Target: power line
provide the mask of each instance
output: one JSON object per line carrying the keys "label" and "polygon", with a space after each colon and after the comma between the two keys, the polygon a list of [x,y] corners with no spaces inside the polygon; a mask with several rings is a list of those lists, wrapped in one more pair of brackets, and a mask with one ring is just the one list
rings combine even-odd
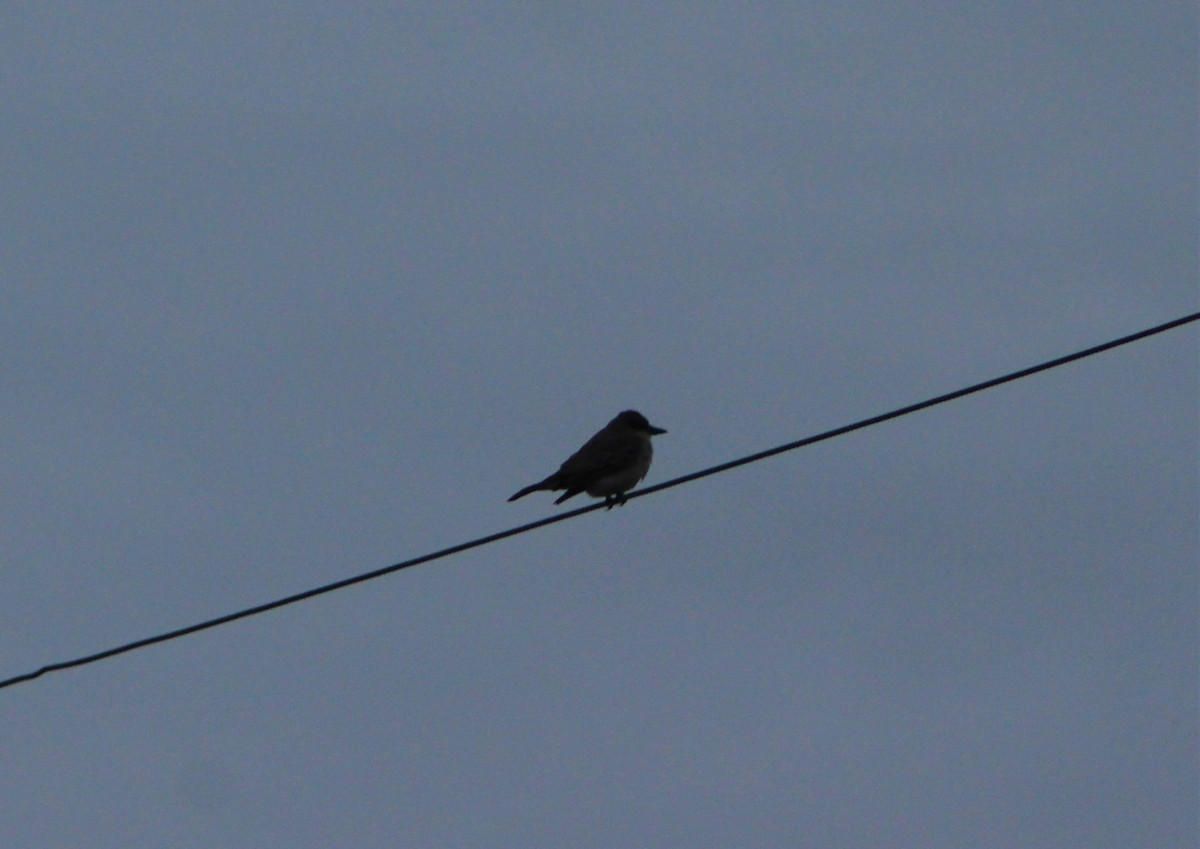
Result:
{"label": "power line", "polygon": [[[75,659],[49,664],[34,671],[0,681],[0,689],[38,678],[44,674],[90,664],[114,656],[178,638],[262,613],[399,571],[517,535],[605,507],[604,501],[592,504],[453,546],[408,560],[188,626],[156,635]],[[888,412],[644,488],[628,495],[628,499],[637,498],[839,436],[1039,373],[1200,320],[1200,311],[1156,326],[1092,347]]]}

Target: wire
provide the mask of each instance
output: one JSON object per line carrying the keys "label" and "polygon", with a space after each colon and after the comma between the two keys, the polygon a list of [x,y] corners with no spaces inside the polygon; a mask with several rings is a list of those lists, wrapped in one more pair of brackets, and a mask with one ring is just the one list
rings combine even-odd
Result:
{"label": "wire", "polygon": [[[324,594],[527,532],[606,507],[604,501],[592,504],[463,543],[398,563],[178,629],[162,633],[75,659],[49,664],[34,671],[0,681],[0,689],[36,679],[45,674],[90,664],[118,655],[185,636],[312,598]],[[1200,320],[1200,311],[1114,340],[869,418],[650,486],[629,494],[626,499],[631,500],[842,435],[1036,374]]]}

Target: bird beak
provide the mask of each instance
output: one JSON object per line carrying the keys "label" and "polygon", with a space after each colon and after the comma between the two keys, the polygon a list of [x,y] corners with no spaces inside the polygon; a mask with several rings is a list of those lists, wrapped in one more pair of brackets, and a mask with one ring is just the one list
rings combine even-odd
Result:
{"label": "bird beak", "polygon": [[649,428],[649,433],[653,435],[666,434],[667,430],[651,425]]}

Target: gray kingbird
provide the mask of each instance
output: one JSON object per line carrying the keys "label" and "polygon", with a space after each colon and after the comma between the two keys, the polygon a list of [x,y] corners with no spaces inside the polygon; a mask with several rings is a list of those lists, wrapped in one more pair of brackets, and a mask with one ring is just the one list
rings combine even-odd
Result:
{"label": "gray kingbird", "polygon": [[514,501],[532,492],[567,490],[554,501],[557,505],[585,490],[589,496],[604,497],[608,507],[625,503],[624,494],[644,478],[648,471],[652,458],[651,436],[668,432],[651,424],[640,412],[626,409],[615,417],[563,463],[557,471],[541,481],[521,489],[507,500]]}

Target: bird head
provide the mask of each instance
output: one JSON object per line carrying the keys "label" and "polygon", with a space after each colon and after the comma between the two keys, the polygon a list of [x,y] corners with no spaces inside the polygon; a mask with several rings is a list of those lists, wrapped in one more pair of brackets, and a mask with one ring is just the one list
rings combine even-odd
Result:
{"label": "bird head", "polygon": [[612,423],[621,425],[636,431],[650,435],[664,434],[668,432],[664,429],[651,425],[644,415],[634,410],[627,410],[622,412],[615,417]]}

